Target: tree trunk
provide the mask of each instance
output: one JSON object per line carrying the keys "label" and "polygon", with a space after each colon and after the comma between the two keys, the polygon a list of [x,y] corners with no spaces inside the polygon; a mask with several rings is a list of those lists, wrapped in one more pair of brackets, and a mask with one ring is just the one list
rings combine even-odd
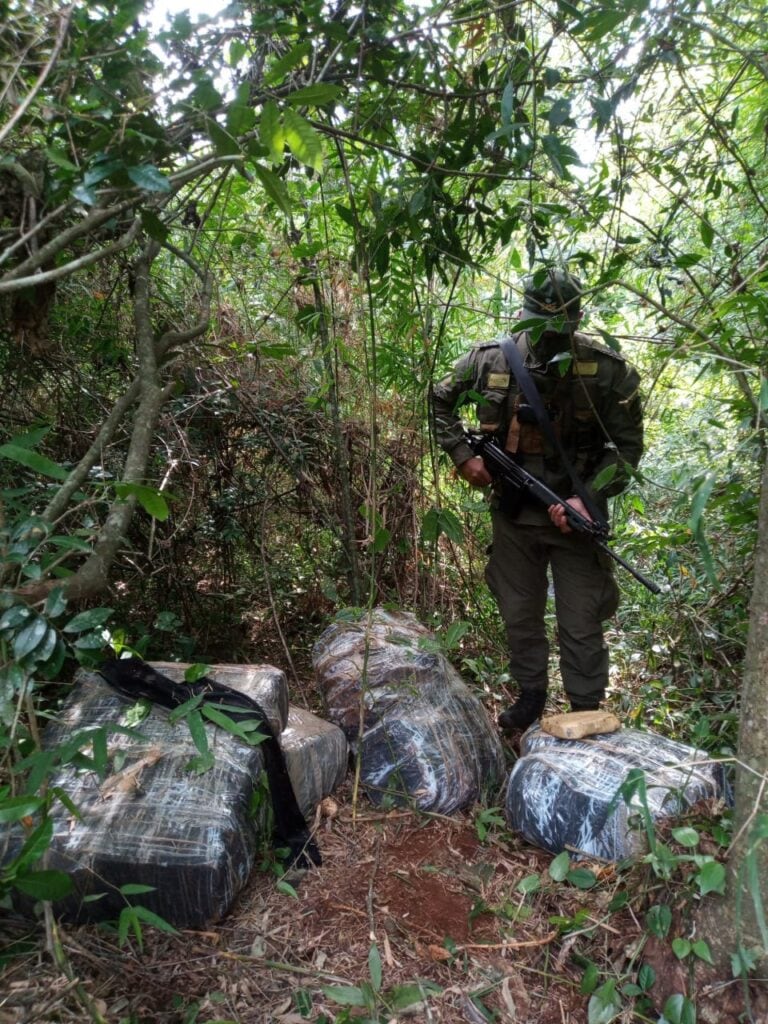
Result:
{"label": "tree trunk", "polygon": [[725,976],[731,976],[731,957],[741,949],[758,957],[763,975],[768,962],[768,937],[765,933],[766,904],[768,900],[768,788],[765,771],[768,764],[768,460],[763,470],[753,591],[750,604],[749,628],[742,688],[735,791],[734,837],[728,858],[725,896],[709,897],[699,916],[699,936],[707,941],[719,971]]}

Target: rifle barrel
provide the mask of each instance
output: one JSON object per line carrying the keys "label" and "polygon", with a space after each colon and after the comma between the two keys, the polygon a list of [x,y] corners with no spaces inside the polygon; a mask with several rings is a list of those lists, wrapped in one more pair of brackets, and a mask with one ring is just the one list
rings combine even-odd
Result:
{"label": "rifle barrel", "polygon": [[515,486],[527,489],[533,496],[546,505],[558,504],[565,509],[570,523],[575,530],[589,537],[599,548],[625,569],[653,594],[661,594],[661,588],[629,563],[606,544],[607,525],[597,524],[583,516],[563,499],[535,477],[520,466],[490,437],[479,437],[467,433],[470,448],[487,462],[489,469],[496,469],[499,475]]}

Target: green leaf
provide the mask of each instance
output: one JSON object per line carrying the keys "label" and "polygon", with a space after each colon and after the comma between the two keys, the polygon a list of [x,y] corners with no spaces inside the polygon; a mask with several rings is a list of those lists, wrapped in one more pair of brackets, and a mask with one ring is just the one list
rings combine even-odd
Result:
{"label": "green leaf", "polygon": [[14,638],[13,643],[13,649],[15,658],[20,661],[33,651],[42,642],[48,631],[49,627],[46,619],[37,616],[21,628]]}
{"label": "green leaf", "polygon": [[124,165],[122,160],[99,160],[86,170],[83,180],[83,184],[88,188],[103,181],[116,171],[122,170]]}
{"label": "green leaf", "polygon": [[206,123],[207,132],[217,154],[221,156],[236,155],[241,153],[241,149],[237,140],[225,129],[214,120],[210,118]]}
{"label": "green leaf", "polygon": [[570,858],[567,851],[563,851],[555,857],[549,866],[548,872],[551,878],[556,882],[560,882],[565,880],[570,870]]}
{"label": "green leaf", "polygon": [[372,545],[374,553],[380,553],[386,549],[391,539],[391,532],[387,529],[383,527],[378,527],[375,532]]}
{"label": "green leaf", "polygon": [[500,106],[500,115],[502,127],[510,125],[514,111],[514,104],[516,92],[514,82],[508,81],[505,86],[502,94]]}
{"label": "green leaf", "polygon": [[5,611],[0,619],[0,631],[3,631],[16,628],[34,615],[32,609],[23,604],[13,605],[13,606]]}
{"label": "green leaf", "polygon": [[380,992],[382,984],[382,963],[379,951],[376,943],[372,943],[369,950],[368,961],[369,974],[374,991]]}
{"label": "green leaf", "polygon": [[86,206],[94,206],[98,201],[98,197],[95,191],[91,188],[89,188],[82,184],[81,184],[72,189],[72,195]]}
{"label": "green leaf", "polygon": [[50,618],[55,618],[61,614],[66,610],[67,602],[62,587],[55,587],[49,594],[46,600],[44,609],[46,615]]}
{"label": "green leaf", "polygon": [[685,269],[696,265],[704,259],[704,255],[697,253],[689,253],[685,254],[682,254],[674,259],[674,265],[679,268]]}
{"label": "green leaf", "polygon": [[582,976],[580,987],[581,994],[588,995],[595,991],[599,978],[599,970],[597,966],[594,962],[590,961],[587,966]]}
{"label": "green leaf", "polygon": [[286,54],[273,63],[264,76],[264,84],[268,86],[274,85],[280,83],[288,71],[292,69],[305,60],[311,53],[311,44],[308,42],[301,42]]}
{"label": "green leaf", "polygon": [[299,898],[297,891],[289,882],[284,879],[280,879],[276,884],[276,890],[287,895],[294,899],[298,900]]}
{"label": "green leaf", "polygon": [[54,901],[63,898],[72,891],[72,879],[62,871],[54,870],[43,870],[35,872],[31,872],[14,878],[14,884],[17,889],[36,900]]}
{"label": "green leaf", "polygon": [[518,882],[515,888],[519,892],[525,895],[539,891],[541,888],[541,877],[537,874],[532,874],[525,877]]}
{"label": "green leaf", "polygon": [[69,474],[65,469],[46,457],[19,445],[12,443],[7,443],[0,446],[0,456],[19,463],[36,472],[60,481],[66,480]]}
{"label": "green leaf", "polygon": [[223,105],[223,98],[221,94],[215,87],[210,79],[204,79],[198,83],[190,95],[190,102],[195,106],[203,110],[210,111],[216,110]]}
{"label": "green leaf", "polygon": [[148,236],[154,240],[162,243],[168,238],[169,230],[167,227],[153,211],[145,209],[141,211],[141,219],[142,225]]}
{"label": "green leaf", "polygon": [[44,801],[40,797],[30,796],[18,796],[0,800],[0,823],[10,823],[18,821],[35,813],[43,805]]}
{"label": "green leaf", "polygon": [[422,523],[422,541],[429,543],[435,543],[443,532],[449,539],[456,543],[462,543],[464,534],[462,523],[454,513],[449,510],[433,507],[425,513]]}
{"label": "green leaf", "polygon": [[725,889],[725,880],[726,876],[725,867],[720,863],[713,860],[704,861],[695,876],[695,881],[702,895],[712,892],[723,894]]}
{"label": "green leaf", "polygon": [[425,980],[421,981],[396,985],[387,990],[386,999],[387,1006],[394,1012],[402,1011],[415,1004],[424,1001],[432,994],[439,994],[443,991],[442,987],[432,981]]}
{"label": "green leaf", "polygon": [[186,682],[196,682],[207,675],[210,670],[210,666],[203,663],[195,663],[188,666],[184,673],[184,678]]}
{"label": "green leaf", "polygon": [[285,215],[289,217],[291,210],[291,205],[288,193],[281,179],[272,171],[258,164],[254,164],[254,170],[268,196]]}
{"label": "green leaf", "polygon": [[472,625],[469,621],[459,620],[450,625],[446,631],[444,642],[446,648],[451,649],[455,648],[464,636],[472,630]]}
{"label": "green leaf", "polygon": [[681,827],[671,829],[672,837],[681,845],[687,847],[695,847],[698,843],[700,838],[699,834],[694,828],[688,827]]}
{"label": "green leaf", "polygon": [[205,693],[202,692],[195,695],[169,712],[168,719],[170,724],[174,724],[190,712],[198,708],[205,698]]}
{"label": "green leaf", "polygon": [[78,166],[71,162],[63,152],[53,147],[46,147],[45,152],[49,160],[55,165],[64,170],[75,173],[79,171]]}
{"label": "green leaf", "polygon": [[256,115],[254,109],[250,105],[238,104],[234,104],[228,109],[226,118],[227,130],[234,136],[241,136],[251,131],[254,127],[256,123]]}
{"label": "green leaf", "polygon": [[228,55],[228,62],[231,67],[235,67],[246,53],[247,53],[248,49],[247,45],[241,40],[235,39],[230,44]]}
{"label": "green leaf", "polygon": [[341,86],[328,83],[318,83],[301,88],[292,92],[285,98],[285,102],[294,106],[321,106],[335,100],[342,92]]}
{"label": "green leaf", "polygon": [[120,482],[114,485],[117,496],[124,500],[130,496],[135,496],[143,508],[151,517],[160,521],[166,521],[169,515],[169,509],[165,498],[161,492],[153,488],[141,484]]}
{"label": "green leaf", "polygon": [[185,764],[185,770],[197,775],[202,775],[211,770],[215,764],[215,756],[212,751],[208,751],[194,756]]}
{"label": "green leaf", "polygon": [[14,862],[14,868],[16,872],[37,860],[46,852],[53,836],[53,818],[45,817],[43,821],[28,835],[20,852]]}
{"label": "green leaf", "polygon": [[581,20],[581,22],[573,27],[572,31],[574,35],[580,35],[590,42],[596,42],[615,29],[634,12],[626,7],[617,7],[606,9],[599,9],[592,12]]}
{"label": "green leaf", "polygon": [[123,909],[120,914],[118,921],[118,942],[120,946],[124,945],[128,938],[129,929],[133,929],[141,949],[142,942],[141,929],[135,915],[135,908],[129,906]]}
{"label": "green leaf", "polygon": [[270,161],[274,164],[278,164],[282,162],[285,144],[285,138],[282,123],[277,105],[271,99],[263,106],[259,127],[259,136],[262,143],[269,152]]}
{"label": "green leaf", "polygon": [[615,990],[615,981],[611,979],[594,992],[589,1001],[587,1011],[588,1024],[608,1024],[616,1018],[621,1010],[621,1005],[618,995]]}
{"label": "green leaf", "polygon": [[677,937],[672,940],[671,946],[674,953],[679,959],[684,959],[691,951],[691,942],[687,939],[681,937]]}
{"label": "green leaf", "polygon": [[340,1005],[361,1007],[365,1006],[365,1000],[363,992],[359,987],[347,986],[321,986],[325,996]]}
{"label": "green leaf", "polygon": [[713,965],[714,963],[708,943],[703,940],[697,940],[691,944],[691,950],[695,956],[709,964]]}
{"label": "green leaf", "polygon": [[175,935],[179,934],[176,928],[162,917],[143,906],[139,905],[133,908],[136,917],[155,928],[168,934]]}
{"label": "green leaf", "polygon": [[570,178],[569,165],[573,164],[580,165],[580,160],[577,153],[569,146],[562,142],[556,134],[547,134],[542,137],[541,142],[542,148],[547,156],[556,175],[561,178]]}
{"label": "green leaf", "polygon": [[663,1009],[663,1020],[668,1024],[696,1024],[696,1013],[694,1005],[683,995],[679,993],[675,993],[666,1000]]}
{"label": "green leaf", "polygon": [[664,938],[668,933],[671,923],[672,917],[670,908],[665,904],[651,906],[646,915],[646,920],[649,931],[658,938]]}
{"label": "green leaf", "polygon": [[702,241],[706,248],[711,248],[714,237],[714,230],[711,224],[706,218],[702,218],[699,223],[700,233]]}
{"label": "green leaf", "polygon": [[209,753],[209,748],[207,735],[201,714],[198,710],[192,710],[186,716],[186,722],[191,736],[196,748],[200,754],[204,756]]}
{"label": "green leaf", "polygon": [[67,633],[82,632],[100,627],[104,625],[114,610],[109,607],[98,607],[81,612],[72,618],[67,624],[62,627],[62,632]]}
{"label": "green leaf", "polygon": [[[256,745],[264,739],[264,735],[258,731],[260,722],[256,721],[236,721],[221,709],[205,703],[200,709],[203,715],[216,725],[250,745]],[[235,708],[231,710],[239,710]]]}
{"label": "green leaf", "polygon": [[712,472],[707,472],[694,493],[691,506],[691,513],[687,524],[694,533],[698,530],[703,514],[705,508],[717,480],[716,475]]}
{"label": "green leaf", "polygon": [[592,483],[592,488],[597,491],[601,490],[613,480],[616,474],[618,467],[618,463],[611,463],[603,468],[597,475]]}
{"label": "green leaf", "polygon": [[133,183],[140,188],[146,191],[153,192],[169,192],[171,187],[167,177],[160,172],[154,165],[148,164],[126,168],[128,176]]}
{"label": "green leaf", "polygon": [[139,883],[127,883],[119,887],[119,892],[125,896],[130,896],[143,894],[156,891],[156,887]]}
{"label": "green leaf", "polygon": [[323,157],[321,139],[313,127],[299,114],[289,108],[284,111],[283,124],[286,142],[298,161],[318,172],[322,169]]}
{"label": "green leaf", "polygon": [[594,873],[590,870],[586,868],[575,868],[567,872],[566,881],[579,889],[584,890],[592,888],[596,884],[597,879]]}

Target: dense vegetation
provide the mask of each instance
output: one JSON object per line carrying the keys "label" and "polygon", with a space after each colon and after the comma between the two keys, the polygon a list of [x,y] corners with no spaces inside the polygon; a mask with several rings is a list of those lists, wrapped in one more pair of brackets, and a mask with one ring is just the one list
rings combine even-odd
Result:
{"label": "dense vegetation", "polygon": [[144,0],[24,4],[9,0],[0,29],[0,283],[2,616],[0,620],[3,819],[39,814],[30,855],[4,879],[24,884],[46,839],[44,771],[35,759],[36,715],[52,713],[77,664],[95,662],[109,646],[185,661],[273,661],[308,695],[308,651],[324,621],[344,606],[389,602],[418,611],[493,706],[505,700],[503,637],[481,577],[488,529],[482,500],[452,479],[431,440],[426,410],[430,384],[468,344],[512,326],[523,273],[548,264],[567,265],[589,284],[585,329],[630,357],[643,372],[648,452],[629,491],[614,502],[615,544],[667,588],[655,599],[623,575],[624,604],[612,631],[616,706],[625,715],[729,757],[737,751],[738,691],[744,676],[752,727],[741,734],[736,836],[729,885],[746,884],[758,931],[726,941],[737,973],[747,973],[767,939],[764,916],[766,723],[765,594],[754,588],[750,656],[745,660],[768,396],[764,339],[768,325],[768,177],[765,158],[768,93],[764,12],[754,5],[628,0],[605,6],[576,2],[323,4],[316,0],[234,3],[217,17],[174,16],[160,32],[149,29]]}

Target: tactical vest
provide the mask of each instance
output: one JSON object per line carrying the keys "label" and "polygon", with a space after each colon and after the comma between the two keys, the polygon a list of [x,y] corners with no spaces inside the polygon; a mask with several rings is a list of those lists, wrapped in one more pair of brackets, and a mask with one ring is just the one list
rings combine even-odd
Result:
{"label": "tactical vest", "polygon": [[[581,342],[576,335],[576,353],[563,375],[554,364],[527,367],[548,412],[553,430],[580,474],[588,470],[590,459],[599,459],[606,443],[600,424],[600,408],[602,403],[600,365],[594,348]],[[494,364],[483,367],[483,379],[480,383],[483,401],[478,403],[477,412],[481,430],[493,432],[507,451],[523,457],[525,461],[542,459],[545,464],[553,460],[560,462],[549,441],[538,425],[537,421],[511,371],[500,372],[495,359]],[[527,355],[527,342],[525,338],[517,342],[523,356]]]}

